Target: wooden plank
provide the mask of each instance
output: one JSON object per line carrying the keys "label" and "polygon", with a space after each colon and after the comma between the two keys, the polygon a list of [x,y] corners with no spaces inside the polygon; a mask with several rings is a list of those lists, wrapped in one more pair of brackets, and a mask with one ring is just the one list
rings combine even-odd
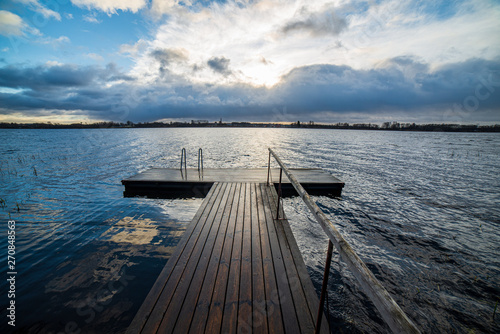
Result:
{"label": "wooden plank", "polygon": [[[301,328],[298,320],[296,308],[301,305],[294,305],[294,299],[292,295],[292,289],[290,286],[284,262],[287,257],[286,248],[282,249],[282,245],[280,245],[276,230],[274,226],[275,224],[269,208],[269,202],[266,195],[265,199],[267,203],[263,204],[268,236],[269,236],[271,249],[273,258],[274,270],[276,275],[276,279],[280,301],[281,311],[283,315],[285,332],[290,333],[300,333]],[[303,309],[298,308],[298,312],[303,312]]]}
{"label": "wooden plank", "polygon": [[[166,283],[164,288],[143,330],[144,333],[152,333],[156,332],[172,300],[172,298],[178,286],[179,281],[191,278],[193,273],[190,267],[191,271],[187,271],[186,267],[191,257],[198,258],[200,254],[208,233],[211,230],[212,224],[223,196],[217,195],[214,200],[207,219],[200,219],[199,223],[201,223],[202,227],[201,231],[196,237],[189,240],[189,244],[185,248],[186,251],[182,253],[177,264],[173,269],[171,275]],[[222,183],[219,194],[224,194],[227,184]]]}
{"label": "wooden plank", "polygon": [[[283,258],[282,258],[286,272],[283,272],[281,278],[283,281],[288,280],[288,284],[291,290],[292,299],[295,306],[300,327],[302,332],[310,332],[314,331],[314,318],[310,309],[301,283],[302,279],[310,281],[309,276],[305,277],[300,277],[297,270],[294,256],[292,254],[292,248],[285,236],[284,227],[289,222],[285,219],[277,221],[275,219],[272,227],[275,231],[276,238],[282,252]],[[268,217],[275,218],[276,214],[277,201],[273,201],[271,196],[269,193],[271,187],[261,185],[264,191],[268,194],[267,198],[269,207],[270,208],[274,208],[274,212],[270,209],[268,212]],[[280,217],[285,218],[284,213],[280,213]]]}
{"label": "wooden plank", "polygon": [[261,187],[263,192],[267,194],[266,198],[268,210],[267,211],[269,234],[273,236],[276,236],[282,256],[282,261],[286,272],[281,272],[281,268],[277,271],[278,279],[284,281],[289,286],[295,308],[299,325],[300,325],[301,332],[310,332],[314,330],[313,323],[309,312],[303,312],[308,309],[308,306],[300,284],[300,278],[296,271],[294,261],[290,247],[284,235],[283,229],[283,225],[288,224],[284,214],[279,216],[283,218],[279,221],[275,220],[276,214],[272,212],[271,207],[277,207],[277,201],[273,202],[269,196],[267,186],[262,184]]}
{"label": "wooden plank", "polygon": [[265,278],[264,282],[266,294],[266,301],[269,331],[269,332],[280,333],[284,333],[283,319],[281,311],[278,288],[277,286],[275,268],[274,270],[273,255],[271,249],[265,212],[267,200],[263,199],[266,194],[262,192],[260,187],[257,185],[258,213],[258,217],[261,242],[263,269]]}
{"label": "wooden plank", "polygon": [[[230,260],[230,254],[232,246],[232,236],[234,228],[238,205],[239,193],[240,184],[232,184],[230,192],[213,249],[211,255],[207,257],[207,252],[204,252],[199,264],[206,261],[208,264],[205,275],[201,283],[193,278],[188,294],[193,294],[201,285],[201,290],[198,296],[198,300],[193,309],[193,302],[186,298],[183,310],[179,316],[180,320],[173,331],[179,333],[186,333],[188,328],[191,333],[201,333],[206,332],[205,327],[210,307],[212,303],[223,304],[226,287],[228,267],[227,264]],[[223,302],[212,300],[213,295],[217,295],[221,298]],[[220,295],[216,291],[221,291]],[[197,269],[197,271],[201,271],[202,269]]]}
{"label": "wooden plank", "polygon": [[[209,333],[220,333],[225,308],[226,292],[229,296],[229,290],[239,286],[232,281],[236,278],[230,276],[234,265],[237,269],[239,278],[239,255],[241,251],[241,224],[238,228],[238,219],[244,204],[244,196],[241,196],[243,190],[244,195],[244,184],[242,190],[242,184],[238,184],[236,187],[231,214],[224,243],[224,247],[220,261],[216,280],[217,284],[214,289],[206,325],[203,329],[201,326],[192,326],[189,332],[196,333],[204,332]],[[197,310],[193,322],[197,323],[196,316],[202,313]],[[234,253],[238,253],[235,260],[233,261]],[[231,305],[237,306],[236,302]],[[234,306],[232,309],[236,309]]]}
{"label": "wooden plank", "polygon": [[[297,244],[287,220],[282,220],[280,224],[276,224],[278,233],[280,236],[284,236],[285,239],[281,238],[281,242],[287,244],[293,260],[285,262],[290,265],[293,264],[292,271],[294,267],[297,272],[305,299],[307,304],[306,306],[302,306],[304,310],[308,309],[308,312],[303,312],[310,315],[311,325],[315,327],[317,313],[319,305],[319,300],[314,287]],[[274,187],[261,186],[267,190],[272,217],[276,217],[277,201],[277,194]],[[329,333],[329,326],[326,318],[323,314],[323,318],[320,333]],[[286,217],[282,206],[280,209],[280,217]]]}
{"label": "wooden plank", "polygon": [[[171,302],[158,329],[159,333],[169,333],[178,332],[183,333],[187,332],[198,296],[205,276],[209,258],[212,252],[218,233],[220,227],[227,210],[228,196],[230,198],[232,186],[227,184],[215,217],[207,223],[211,225],[210,231],[204,235],[196,245],[195,250],[191,256],[174,294]],[[182,327],[178,331],[173,329],[178,326]],[[187,328],[182,329],[187,323]]]}
{"label": "wooden plank", "polygon": [[251,192],[250,196],[251,204],[251,216],[252,232],[251,236],[252,254],[252,275],[253,317],[253,323],[252,327],[254,333],[267,333],[268,331],[265,286],[262,260],[261,241],[260,230],[258,218],[258,200],[256,188],[257,185],[254,182],[251,186]]}
{"label": "wooden plank", "polygon": [[[238,215],[236,219],[236,223],[234,235],[234,240],[232,249],[230,267],[226,295],[223,312],[222,321],[221,332],[232,334],[236,333],[238,320],[239,296],[242,249],[245,208],[245,197],[247,184],[241,184],[240,197],[238,207]],[[209,321],[207,328],[209,329],[216,326],[213,322],[219,321],[209,316]]]}
{"label": "wooden plank", "polygon": [[187,228],[183,236],[179,242],[174,252],[161,272],[133,320],[126,333],[129,334],[135,334],[141,332],[152,311],[172,272],[172,270],[179,260],[179,255],[184,251],[192,238],[197,235],[198,230],[201,226],[198,223],[202,216],[211,210],[211,204],[216,199],[222,184],[216,183],[210,191],[207,197],[203,202]]}
{"label": "wooden plank", "polygon": [[252,333],[252,257],[252,249],[251,240],[252,232],[250,202],[250,184],[246,184],[245,195],[245,207],[243,221],[243,237],[241,259],[241,266],[239,296],[238,305],[239,303],[237,326],[237,332]]}

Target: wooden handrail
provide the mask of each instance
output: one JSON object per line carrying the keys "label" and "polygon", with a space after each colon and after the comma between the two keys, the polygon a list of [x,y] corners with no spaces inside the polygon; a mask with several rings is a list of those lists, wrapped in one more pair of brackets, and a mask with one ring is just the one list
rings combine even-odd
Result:
{"label": "wooden handrail", "polygon": [[298,193],[321,226],[331,241],[336,247],[342,259],[355,276],[364,292],[368,295],[386,322],[394,333],[421,333],[415,325],[407,316],[382,285],[350,246],[333,224],[310,197],[309,195],[272,149],[269,147],[269,151],[276,160]]}

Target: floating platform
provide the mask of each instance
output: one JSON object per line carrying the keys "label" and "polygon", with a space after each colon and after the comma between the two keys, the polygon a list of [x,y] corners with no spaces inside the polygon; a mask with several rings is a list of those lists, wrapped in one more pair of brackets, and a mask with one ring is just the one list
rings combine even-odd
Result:
{"label": "floating platform", "polygon": [[[287,220],[282,210],[277,220],[277,196],[275,188],[264,183],[250,182],[219,182],[215,181],[173,254],[162,271],[127,331],[131,334],[148,333],[314,333],[319,303],[316,293]],[[328,323],[323,315],[320,333],[329,333]],[[214,170],[221,176],[231,180],[230,175]],[[160,174],[166,170],[153,170]],[[257,174],[248,173],[246,178]]]}
{"label": "floating platform", "polygon": [[[268,168],[228,168],[220,169],[206,168],[202,172],[195,169],[184,170],[167,168],[153,168],[121,181],[125,188],[124,197],[144,196],[155,198],[180,198],[197,197],[202,198],[206,196],[214,183],[219,182],[267,182]],[[300,183],[310,195],[321,195],[337,197],[341,196],[341,192],[344,185],[339,179],[320,169],[290,169]],[[298,194],[284,173],[282,179],[282,196],[294,196]],[[272,168],[270,182],[278,187],[280,168]]]}

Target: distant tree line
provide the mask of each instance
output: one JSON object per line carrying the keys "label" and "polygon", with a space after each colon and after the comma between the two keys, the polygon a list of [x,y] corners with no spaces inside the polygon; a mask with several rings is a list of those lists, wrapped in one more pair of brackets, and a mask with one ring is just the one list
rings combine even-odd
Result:
{"label": "distant tree line", "polygon": [[43,123],[0,123],[0,128],[5,129],[81,129],[104,128],[147,128],[190,127],[257,127],[290,128],[342,129],[367,130],[413,131],[429,131],[452,132],[500,132],[500,124],[490,125],[444,124],[423,124],[409,123],[385,122],[380,125],[372,123],[340,123],[330,124],[316,123],[311,121],[306,123],[298,121],[293,123],[282,124],[278,123],[266,123],[234,122],[224,123],[221,121],[214,122],[202,121],[180,122],[143,122],[135,123],[128,121],[124,123],[118,122],[75,123],[71,124]]}
{"label": "distant tree line", "polygon": [[291,127],[312,128],[350,129],[363,130],[382,130],[405,131],[425,131],[448,132],[500,132],[500,124],[491,125],[457,124],[423,124],[409,123],[387,122],[382,123],[381,125],[372,123],[356,123],[352,124],[348,123],[338,123],[329,125],[321,124],[314,124],[313,122],[305,123],[295,122]]}

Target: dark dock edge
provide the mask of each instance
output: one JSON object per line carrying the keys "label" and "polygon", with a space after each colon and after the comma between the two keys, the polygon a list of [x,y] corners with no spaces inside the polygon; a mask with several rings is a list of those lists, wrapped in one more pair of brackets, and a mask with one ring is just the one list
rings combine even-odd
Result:
{"label": "dark dock edge", "polygon": [[[195,169],[188,169],[184,171],[179,169],[153,168],[121,181],[125,187],[124,196],[129,197],[142,196],[152,198],[205,198],[215,182],[265,182],[267,177],[267,168],[231,169],[206,169],[201,173]],[[320,169],[292,169],[299,176],[301,184],[311,195],[335,197],[340,197],[345,183]],[[296,190],[285,176],[282,181],[282,197],[298,196]],[[279,169],[271,169],[271,181],[278,190]]]}

